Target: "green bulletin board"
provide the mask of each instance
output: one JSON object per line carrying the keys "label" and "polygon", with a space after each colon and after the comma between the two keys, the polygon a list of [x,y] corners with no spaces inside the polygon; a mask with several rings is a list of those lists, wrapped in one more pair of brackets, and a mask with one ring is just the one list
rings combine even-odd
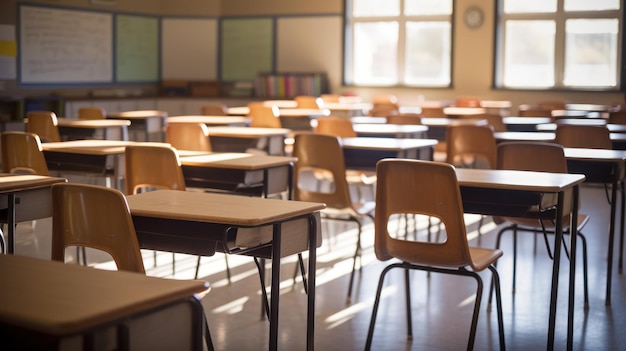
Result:
{"label": "green bulletin board", "polygon": [[116,69],[115,77],[117,82],[154,82],[159,80],[159,30],[158,19],[154,17],[123,15],[116,15],[116,51],[115,55]]}
{"label": "green bulletin board", "polygon": [[254,19],[226,19],[222,20],[221,35],[221,79],[224,81],[231,81],[254,80],[258,72],[271,72],[273,69],[273,20],[270,18],[256,18]]}

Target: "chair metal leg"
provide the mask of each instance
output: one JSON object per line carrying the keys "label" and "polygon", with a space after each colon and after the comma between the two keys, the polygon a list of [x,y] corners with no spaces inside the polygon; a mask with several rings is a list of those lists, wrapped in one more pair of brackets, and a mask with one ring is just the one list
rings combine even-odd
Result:
{"label": "chair metal leg", "polygon": [[369,325],[367,338],[366,340],[365,351],[371,351],[371,346],[375,324],[375,322],[379,306],[384,279],[386,275],[392,268],[399,267],[403,267],[403,264],[398,263],[396,264],[392,264],[386,267],[381,273],[379,280],[375,298],[372,315],[370,321],[370,325]]}
{"label": "chair metal leg", "polygon": [[411,311],[412,309],[411,304],[410,281],[409,272],[410,274],[408,267],[405,271],[405,291],[406,307],[407,329],[407,340],[413,340],[412,325]]}
{"label": "chair metal leg", "polygon": [[352,289],[353,287],[354,277],[356,269],[356,264],[357,258],[360,258],[361,250],[361,236],[362,232],[361,228],[361,224],[357,219],[358,227],[357,244],[353,258],[353,262],[352,269],[350,277],[348,290],[346,304],[349,304],[351,300]]}
{"label": "chair metal leg", "polygon": [[501,350],[505,350],[505,345],[504,326],[503,319],[502,302],[500,282],[499,275],[495,266],[491,265],[488,267],[492,274],[492,279],[495,283],[496,295],[496,303],[498,323],[499,336],[500,348]]}
{"label": "chair metal leg", "polygon": [[[270,313],[269,304],[266,287],[265,282],[265,272],[264,259],[259,260],[257,257],[254,257],[254,261],[257,266],[259,272],[259,276],[261,284],[262,294],[262,306],[261,321],[266,317],[269,321]],[[265,314],[262,314],[264,310]]]}

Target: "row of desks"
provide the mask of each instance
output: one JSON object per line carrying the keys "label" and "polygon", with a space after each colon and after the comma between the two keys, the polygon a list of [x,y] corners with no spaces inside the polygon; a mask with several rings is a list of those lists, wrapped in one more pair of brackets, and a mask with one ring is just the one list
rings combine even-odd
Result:
{"label": "row of desks", "polygon": [[[280,269],[276,269],[281,256],[309,249],[309,272],[315,272],[315,250],[319,243],[319,216],[315,215],[324,205],[289,201],[242,197],[207,193],[168,191],[155,191],[127,197],[141,247],[178,252],[202,249],[202,255],[217,251],[253,255],[272,259],[272,291],[279,291]],[[560,219],[564,210],[570,208],[577,212],[577,195],[572,205],[564,203],[564,192],[571,189],[577,190],[586,177],[576,174],[551,174],[515,171],[477,170],[457,169],[465,212],[504,216],[522,216],[529,206],[536,205],[544,192],[557,195],[554,210],[546,211],[545,215]],[[552,289],[548,328],[548,348],[553,348],[556,323],[556,311],[558,292],[559,258],[562,235],[558,228],[555,237],[555,259],[553,265]],[[313,349],[315,302],[315,274],[311,273],[308,281],[307,314],[307,349]],[[270,349],[277,349],[279,294],[271,294]],[[246,232],[252,237],[262,237],[263,228],[269,227],[271,231],[271,241],[250,247],[236,246],[237,236]],[[573,330],[573,308],[575,256],[570,262],[568,317],[568,339],[570,343]],[[570,244],[575,251],[575,239]],[[240,211],[243,207],[250,211]]]}

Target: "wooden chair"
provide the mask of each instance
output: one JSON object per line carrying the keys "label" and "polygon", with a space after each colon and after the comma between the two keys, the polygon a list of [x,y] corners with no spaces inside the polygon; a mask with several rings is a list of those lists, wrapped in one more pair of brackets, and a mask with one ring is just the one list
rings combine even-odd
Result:
{"label": "wooden chair", "polygon": [[[88,247],[106,252],[113,258],[118,270],[140,273],[145,274],[142,257],[130,211],[124,195],[118,190],[101,186],[71,183],[55,184],[52,188],[52,200],[53,204],[51,258],[56,261],[65,262],[65,249],[72,246],[81,247]],[[206,318],[203,315],[203,320],[206,346],[208,350],[214,350]]]}
{"label": "wooden chair", "polygon": [[626,124],[626,110],[621,110],[619,111],[613,111],[609,113],[608,123],[611,124]]}
{"label": "wooden chair", "polygon": [[444,111],[444,107],[421,107],[421,113],[422,117],[443,118],[447,118],[447,116]]}
{"label": "wooden chair", "polygon": [[476,98],[468,97],[460,97],[455,100],[454,106],[459,107],[481,107],[481,100]]}
{"label": "wooden chair", "polygon": [[[554,143],[526,142],[507,142],[498,145],[497,160],[497,169],[520,170],[559,173],[568,173],[567,163],[562,146]],[[501,237],[506,231],[511,231],[513,235],[513,292],[515,292],[516,283],[517,233],[523,231],[539,234],[543,234],[545,243],[549,256],[553,258],[547,238],[547,234],[554,234],[556,223],[552,220],[542,220],[538,218],[525,218],[498,217],[493,219],[497,223],[510,223],[498,231],[496,242],[496,248],[500,248]],[[579,213],[577,220],[577,236],[582,242],[584,289],[584,307],[588,307],[587,247],[585,238],[581,231],[589,219],[588,215]],[[566,214],[562,220],[564,234],[569,234],[570,215]],[[535,211],[538,217],[542,208],[531,209],[529,216],[532,217]],[[567,196],[571,198],[572,194],[568,192]]]}
{"label": "wooden chair", "polygon": [[40,139],[37,134],[28,132],[10,131],[0,133],[0,145],[2,168],[2,172],[7,173],[23,173],[48,176],[49,172],[42,148]]}
{"label": "wooden chair", "polygon": [[61,141],[60,132],[59,134],[57,117],[55,113],[50,111],[31,111],[27,113],[27,131],[33,133],[37,134],[42,142],[57,142]]}
{"label": "wooden chair", "polygon": [[610,132],[606,126],[581,125],[565,124],[557,124],[555,141],[564,147],[579,148],[588,148],[611,149],[613,148],[610,136]]}
{"label": "wooden chair", "polygon": [[78,119],[88,120],[101,119],[105,119],[106,117],[106,112],[104,108],[100,107],[82,107],[78,109]]}
{"label": "wooden chair", "polygon": [[452,125],[447,128],[446,138],[447,144],[447,162],[457,167],[470,168],[484,168],[493,169],[496,167],[497,155],[496,143],[493,130],[491,126],[477,125]]}
{"label": "wooden chair", "polygon": [[538,105],[523,104],[518,106],[518,115],[522,117],[546,117],[553,118],[551,109],[539,107]]}
{"label": "wooden chair", "polygon": [[204,115],[223,116],[227,116],[228,114],[228,109],[226,105],[222,103],[209,103],[201,106],[201,114]]}
{"label": "wooden chair", "polygon": [[281,128],[282,126],[280,119],[280,113],[278,107],[275,105],[268,106],[261,102],[252,102],[248,104],[249,110],[249,115],[251,119],[250,127],[273,128]]}
{"label": "wooden chair", "polygon": [[323,102],[339,103],[341,99],[341,95],[337,94],[321,94],[320,96]]}
{"label": "wooden chair", "polygon": [[345,118],[333,116],[325,116],[317,118],[317,124],[315,128],[315,133],[320,133],[334,135],[342,138],[353,137],[357,137],[357,133],[354,131],[352,123],[349,118]]}
{"label": "wooden chair", "polygon": [[210,143],[208,127],[203,123],[173,122],[175,123],[168,123],[165,130],[166,142],[173,146],[177,150],[208,151],[207,152],[213,151]]}
{"label": "wooden chair", "polygon": [[506,132],[508,127],[504,124],[502,115],[496,114],[484,113],[486,114],[481,114],[474,116],[477,118],[486,120],[488,125],[491,126],[494,132]]}
{"label": "wooden chair", "polygon": [[[361,243],[361,221],[366,218],[374,219],[372,215],[375,205],[373,201],[362,203],[354,203],[351,198],[348,185],[341,141],[339,137],[332,135],[313,133],[300,133],[295,135],[293,154],[297,159],[294,171],[294,199],[298,201],[305,201],[325,203],[327,207],[322,212],[323,218],[331,220],[350,221],[357,224],[358,230],[356,247],[353,257],[353,263],[347,295],[347,304],[351,298],[357,258],[360,258],[362,248]],[[330,186],[320,187],[317,181],[311,179],[313,173],[319,171],[329,173]]]}
{"label": "wooden chair", "polygon": [[323,102],[321,98],[313,96],[296,96],[294,99],[297,104],[297,108],[312,109],[320,109],[323,104]]}
{"label": "wooden chair", "polygon": [[399,105],[395,102],[375,102],[369,112],[370,117],[371,116],[387,116],[394,113],[398,113],[399,109]]}
{"label": "wooden chair", "polygon": [[421,114],[403,113],[405,114],[398,113],[400,114],[391,114],[386,117],[388,124],[392,124],[413,125],[422,125],[421,120],[422,116]]}
{"label": "wooden chair", "polygon": [[[454,167],[445,163],[430,161],[387,159],[377,163],[377,177],[379,181],[377,187],[375,217],[375,239],[374,246],[376,257],[381,261],[396,259],[402,262],[391,264],[384,268],[380,276],[366,342],[365,350],[370,350],[385,276],[395,267],[405,270],[405,280],[408,339],[412,338],[410,287],[408,270],[412,269],[472,277],[478,283],[467,349],[473,349],[483,290],[483,281],[478,273],[488,268],[492,273],[495,283],[500,349],[505,350],[501,297],[498,273],[494,265],[503,252],[498,249],[488,249],[469,246],[465,227],[463,206]],[[434,242],[411,240],[391,235],[388,228],[388,223],[392,215],[413,214],[434,216],[440,219],[445,226],[446,240]],[[421,329],[429,327],[425,325]]]}

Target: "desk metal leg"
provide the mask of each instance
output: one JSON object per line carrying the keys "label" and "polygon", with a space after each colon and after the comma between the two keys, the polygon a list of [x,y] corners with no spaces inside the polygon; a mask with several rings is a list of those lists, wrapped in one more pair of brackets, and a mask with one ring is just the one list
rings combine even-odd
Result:
{"label": "desk metal leg", "polygon": [[555,239],[554,252],[553,267],[551,287],[550,305],[548,333],[548,337],[547,350],[554,350],[555,330],[556,314],[558,295],[558,283],[560,264],[560,260],[563,232],[562,220],[558,220],[563,218],[563,214],[564,196],[563,192],[558,192],[558,203],[556,217]]}
{"label": "desk metal leg", "polygon": [[315,309],[315,295],[316,273],[316,259],[317,237],[317,223],[314,216],[309,216],[309,257],[308,278],[307,301],[307,351],[314,351],[314,339]]}
{"label": "desk metal leg", "polygon": [[611,205],[609,225],[609,234],[607,268],[606,290],[605,305],[610,307],[611,301],[611,293],[612,273],[614,236],[615,232],[616,209],[617,205],[616,201],[617,197],[617,181],[614,181],[612,185],[611,196]]}
{"label": "desk metal leg", "polygon": [[622,275],[623,269],[623,253],[624,241],[625,227],[624,229],[625,221],[625,206],[626,202],[625,197],[625,181],[620,181],[621,189],[621,200],[620,213],[621,211],[620,218],[620,239],[619,250],[618,273]]}
{"label": "desk metal leg", "polygon": [[281,224],[279,223],[273,225],[272,251],[271,280],[270,321],[269,350],[274,351],[278,349],[278,326],[279,308],[280,286],[280,275],[281,231]]}
{"label": "desk metal leg", "polygon": [[576,248],[577,240],[577,225],[579,198],[579,188],[577,185],[574,189],[571,220],[570,227],[570,248],[569,285],[568,308],[567,343],[567,350],[570,351],[573,349],[573,334],[574,312],[575,286],[577,247]]}
{"label": "desk metal leg", "polygon": [[15,193],[8,193],[8,210],[7,217],[8,215],[7,223],[8,227],[7,234],[7,250],[8,254],[14,254],[15,246],[15,242],[16,220],[15,215],[16,197]]}

